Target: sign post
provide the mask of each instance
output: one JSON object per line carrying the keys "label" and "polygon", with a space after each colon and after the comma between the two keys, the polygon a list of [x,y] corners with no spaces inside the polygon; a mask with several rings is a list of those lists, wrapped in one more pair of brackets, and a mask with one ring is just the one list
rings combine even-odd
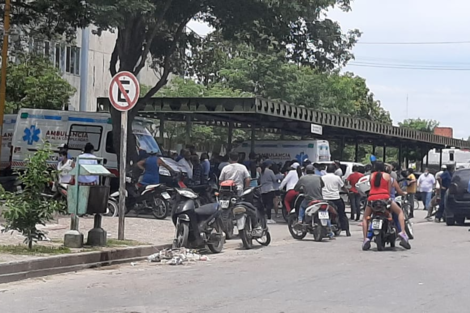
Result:
{"label": "sign post", "polygon": [[128,122],[128,111],[132,109],[136,104],[139,98],[140,92],[140,86],[136,77],[131,72],[118,72],[112,79],[109,88],[109,98],[112,105],[116,110],[121,111],[121,127],[120,150],[119,175],[119,213],[118,236],[118,240],[124,240],[125,216],[125,206],[127,194],[126,189],[127,140]]}

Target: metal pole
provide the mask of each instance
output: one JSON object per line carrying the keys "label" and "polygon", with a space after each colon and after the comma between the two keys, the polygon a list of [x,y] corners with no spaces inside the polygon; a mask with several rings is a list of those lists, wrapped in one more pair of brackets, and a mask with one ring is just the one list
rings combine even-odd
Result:
{"label": "metal pole", "polygon": [[424,170],[424,163],[422,158],[423,156],[423,146],[420,146],[419,151],[419,153],[420,169],[422,173]]}
{"label": "metal pole", "polygon": [[345,138],[343,137],[341,137],[340,144],[340,161],[343,161],[344,160],[344,156],[345,142]]}
{"label": "metal pole", "polygon": [[251,147],[250,152],[253,153],[255,152],[255,124],[252,124],[251,127]]}
{"label": "metal pole", "polygon": [[187,115],[186,118],[186,131],[185,144],[188,145],[191,141],[191,115]]}
{"label": "metal pole", "polygon": [[355,144],[355,162],[358,162],[358,154],[359,144],[357,139],[356,137]]}
{"label": "metal pole", "polygon": [[[164,147],[165,146],[164,137],[164,133],[165,119],[165,115],[161,115],[160,119],[159,132],[159,137],[160,143],[159,141],[160,146]],[[170,151],[171,149],[171,147],[167,147],[169,148],[166,150]]]}
{"label": "metal pole", "polygon": [[426,149],[427,149],[426,160],[426,168],[429,168],[429,147],[426,146],[425,150]]}
{"label": "metal pole", "polygon": [[119,215],[118,236],[118,240],[124,240],[125,216],[125,206],[127,193],[126,190],[126,168],[127,146],[127,137],[128,119],[128,115],[126,110],[121,113],[121,140],[120,145],[121,151],[120,156],[119,179],[120,184],[119,189]]}
{"label": "metal pole", "polygon": [[377,145],[373,144],[372,149],[372,153],[375,157],[376,153],[376,146]]}
{"label": "metal pole", "polygon": [[233,133],[233,122],[231,121],[229,121],[228,136],[227,152],[230,152],[232,149]]}
{"label": "metal pole", "polygon": [[442,154],[443,150],[444,149],[440,148],[439,163],[439,167],[441,170],[442,166]]}
{"label": "metal pole", "polygon": [[398,161],[400,169],[402,168],[403,160],[403,153],[402,149],[403,151],[402,143],[399,144],[398,153]]}
{"label": "metal pole", "polygon": [[81,35],[82,41],[81,45],[80,66],[80,104],[79,111],[87,111],[88,79],[88,64],[89,44],[90,32],[89,27],[82,29],[82,37]]}
{"label": "metal pole", "polygon": [[10,0],[6,0],[4,10],[4,32],[3,39],[1,71],[0,84],[0,156],[1,154],[2,143],[3,131],[3,126],[4,116],[6,97],[6,87],[8,55],[9,38],[10,26],[10,20],[11,2]]}
{"label": "metal pole", "polygon": [[383,161],[385,164],[386,160],[386,144],[384,144],[383,149]]}

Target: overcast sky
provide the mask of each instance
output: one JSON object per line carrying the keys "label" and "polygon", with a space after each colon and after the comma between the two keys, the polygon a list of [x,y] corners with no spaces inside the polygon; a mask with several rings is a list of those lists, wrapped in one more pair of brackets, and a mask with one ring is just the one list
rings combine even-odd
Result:
{"label": "overcast sky", "polygon": [[[364,43],[391,42],[439,42],[470,41],[470,1],[462,0],[449,0],[445,2],[436,0],[355,0],[352,5],[352,11],[345,13],[335,10],[329,12],[327,16],[339,22],[344,30],[357,28],[364,33],[353,51],[356,59],[345,69],[365,78],[369,87],[384,108],[391,112],[394,124],[406,118],[419,118],[440,120],[442,126],[454,127],[454,137],[467,139],[470,133],[470,44],[414,45],[370,45]],[[456,71],[437,70],[396,69],[369,67],[371,65],[376,66],[413,67],[426,68],[430,67],[464,69]],[[198,33],[203,35],[209,31],[208,26],[193,22],[190,26]],[[354,63],[362,66],[353,66]],[[406,102],[408,96],[408,109]]]}

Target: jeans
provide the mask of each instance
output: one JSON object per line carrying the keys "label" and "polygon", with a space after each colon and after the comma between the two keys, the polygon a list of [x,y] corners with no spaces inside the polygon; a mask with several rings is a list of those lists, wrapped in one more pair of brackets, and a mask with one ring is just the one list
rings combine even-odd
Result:
{"label": "jeans", "polygon": [[345,212],[345,206],[344,201],[340,198],[341,199],[333,200],[327,200],[332,203],[336,206],[336,207],[339,219],[339,222],[342,230],[347,232],[348,234],[349,232],[349,222]]}
{"label": "jeans", "polygon": [[441,188],[441,196],[439,204],[439,208],[436,214],[436,219],[441,219],[443,216],[445,208],[445,198],[446,190],[442,190]]}
{"label": "jeans", "polygon": [[307,208],[310,201],[305,199],[304,199],[301,204],[300,207],[299,215],[298,219],[300,223],[301,222],[304,220],[306,208]]}
{"label": "jeans", "polygon": [[262,195],[262,199],[265,210],[266,215],[268,220],[270,220],[273,207],[274,207],[274,203],[275,191],[270,191],[272,192],[264,193]]}
{"label": "jeans", "polygon": [[425,209],[429,209],[430,205],[431,205],[432,193],[433,192],[422,192],[422,196],[425,207]]}
{"label": "jeans", "polygon": [[357,221],[358,219],[359,221],[361,210],[361,202],[360,204],[361,199],[361,195],[358,193],[350,193],[349,196],[350,201],[351,205],[351,219],[354,219],[355,216]]}
{"label": "jeans", "polygon": [[407,199],[407,200],[409,203],[410,207],[410,211],[409,213],[410,217],[413,217],[414,215],[414,204],[415,194],[411,193],[410,193],[406,195]]}

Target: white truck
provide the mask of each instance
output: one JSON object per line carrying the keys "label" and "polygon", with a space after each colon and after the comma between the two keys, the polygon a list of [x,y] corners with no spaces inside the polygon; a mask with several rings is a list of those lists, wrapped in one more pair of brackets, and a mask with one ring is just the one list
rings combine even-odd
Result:
{"label": "white truck", "polygon": [[[50,143],[54,152],[58,152],[63,143],[69,146],[69,154],[73,157],[78,157],[87,142],[92,143],[95,148],[95,155],[104,159],[105,166],[112,172],[117,175],[118,161],[113,145],[113,134],[110,114],[106,113],[49,110],[39,109],[23,109],[18,113],[12,143],[13,148],[12,157],[12,169],[21,169],[25,168],[25,159],[45,142]],[[158,144],[145,127],[147,120],[136,118],[132,127],[132,131],[136,138],[137,148],[148,152],[152,151],[162,154]],[[58,154],[54,154],[50,161],[51,165],[57,166]],[[164,159],[169,165],[179,167],[170,159]],[[161,175],[170,175],[165,168],[161,168]]]}
{"label": "white truck", "polygon": [[[318,163],[328,161],[330,161],[331,157],[330,151],[329,142],[325,140],[316,140],[311,140],[274,141],[256,141],[255,143],[254,150],[256,154],[267,156],[268,158],[277,163],[282,163],[293,160],[298,160],[301,164],[305,159],[309,159],[312,163]],[[251,141],[245,141],[233,150],[239,153],[242,160],[246,160],[249,158],[249,154],[251,150]]]}

